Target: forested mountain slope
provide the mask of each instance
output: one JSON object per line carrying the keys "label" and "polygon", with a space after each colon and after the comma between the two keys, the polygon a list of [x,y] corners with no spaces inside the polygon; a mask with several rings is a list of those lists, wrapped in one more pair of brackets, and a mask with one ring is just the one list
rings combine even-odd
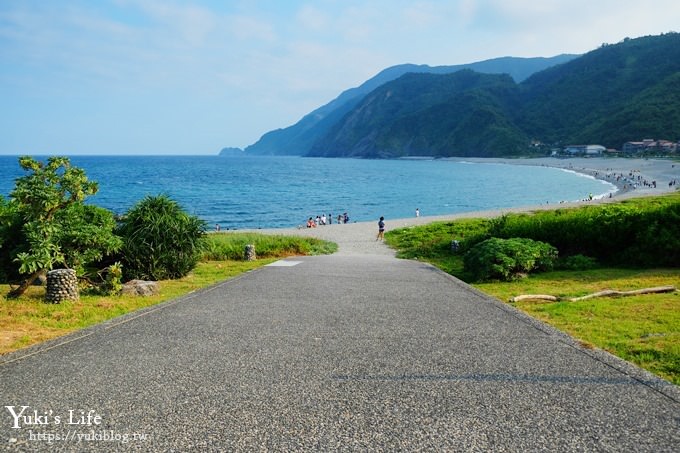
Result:
{"label": "forested mountain slope", "polygon": [[288,127],[267,132],[254,144],[244,149],[248,155],[303,155],[308,153],[314,143],[324,135],[362,100],[364,96],[382,85],[408,73],[448,74],[464,69],[472,69],[478,72],[493,74],[509,74],[516,82],[521,82],[531,75],[546,68],[569,61],[577,56],[564,54],[548,58],[539,57],[533,58],[503,57],[468,64],[448,66],[436,66],[405,64],[387,68],[357,87],[346,90],[334,100],[306,115],[294,125]]}
{"label": "forested mountain slope", "polygon": [[411,73],[380,86],[367,95],[315,142],[308,155],[331,157],[343,156],[381,158],[409,156],[503,156],[528,154],[537,149],[529,145],[537,141],[553,146],[581,143],[596,143],[619,149],[625,141],[653,138],[680,139],[680,34],[670,34],[625,40],[620,43],[601,47],[581,57],[537,73],[518,84],[510,76],[481,74],[468,70],[444,75]]}

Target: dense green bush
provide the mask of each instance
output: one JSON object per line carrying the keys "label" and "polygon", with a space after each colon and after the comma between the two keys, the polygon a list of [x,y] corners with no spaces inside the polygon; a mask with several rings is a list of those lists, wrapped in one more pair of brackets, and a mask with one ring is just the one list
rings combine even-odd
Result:
{"label": "dense green bush", "polygon": [[680,201],[657,209],[645,211],[639,220],[639,227],[635,234],[635,241],[618,255],[621,261],[646,266],[667,266],[680,267]]}
{"label": "dense green bush", "polygon": [[20,279],[19,267],[14,260],[19,253],[28,251],[28,244],[22,230],[23,222],[16,205],[11,203],[0,197],[0,282],[14,282]]}
{"label": "dense green bush", "polygon": [[589,206],[576,209],[563,209],[537,212],[532,214],[508,215],[494,220],[487,235],[500,238],[525,237],[540,241],[548,242],[557,248],[561,256],[582,255],[589,256],[604,264],[627,266],[680,266],[680,196],[675,194],[667,196],[649,199],[632,200],[614,204]]}
{"label": "dense green bush", "polygon": [[555,269],[566,270],[585,270],[594,269],[598,267],[598,263],[596,259],[586,256],[580,254],[564,257],[560,257],[557,261],[555,265]]}
{"label": "dense green bush", "polygon": [[164,195],[148,196],[139,202],[128,211],[121,221],[117,231],[123,239],[122,257],[123,271],[126,280],[133,279],[159,280],[181,278],[190,272],[198,263],[204,242],[205,234],[205,223],[200,219],[185,212],[177,202]]}
{"label": "dense green bush", "polygon": [[64,264],[77,271],[78,275],[90,275],[99,271],[97,266],[104,257],[119,250],[122,244],[121,239],[112,233],[116,227],[114,214],[107,209],[91,205],[77,204],[64,209],[55,216],[59,226],[55,236],[63,251]]}
{"label": "dense green bush", "polygon": [[[627,267],[680,267],[680,192],[656,197],[646,197],[634,198],[611,204],[593,204],[584,207],[535,212],[531,214],[510,214],[490,219],[466,219],[391,230],[386,235],[387,243],[398,250],[397,257],[412,259],[423,259],[466,281],[473,281],[473,277],[464,270],[463,255],[478,244],[492,237],[506,238],[523,237],[551,244],[559,250],[560,261],[554,266],[564,269],[585,269],[602,266]],[[458,240],[461,247],[455,252],[451,251],[451,240]]]}
{"label": "dense green bush", "polygon": [[491,238],[480,243],[471,248],[464,256],[464,262],[465,270],[477,281],[496,280],[506,281],[517,279],[533,271],[546,271],[552,269],[557,258],[557,250],[549,244],[524,238],[515,238],[507,239]]}

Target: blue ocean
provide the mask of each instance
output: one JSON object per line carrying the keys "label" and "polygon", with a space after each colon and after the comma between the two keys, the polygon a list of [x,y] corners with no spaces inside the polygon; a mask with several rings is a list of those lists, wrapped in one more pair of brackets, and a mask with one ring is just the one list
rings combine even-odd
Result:
{"label": "blue ocean", "polygon": [[[334,216],[347,212],[351,221],[372,221],[383,215],[388,219],[412,217],[417,207],[423,216],[508,208],[580,200],[592,195],[600,195],[615,189],[611,184],[572,172],[544,167],[487,163],[471,163],[449,160],[379,160],[279,157],[161,156],[72,156],[72,164],[84,169],[89,179],[99,182],[99,192],[88,201],[121,215],[147,195],[166,194],[178,202],[189,212],[205,220],[211,229],[218,223],[222,229],[293,227],[304,223],[307,218],[325,213]],[[5,197],[13,190],[15,178],[23,175],[16,156],[0,156],[0,195]]]}

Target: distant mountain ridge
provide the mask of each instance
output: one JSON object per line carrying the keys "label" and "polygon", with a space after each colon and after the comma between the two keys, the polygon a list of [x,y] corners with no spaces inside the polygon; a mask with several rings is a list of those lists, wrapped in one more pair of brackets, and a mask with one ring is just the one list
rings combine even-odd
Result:
{"label": "distant mountain ridge", "polygon": [[[513,156],[544,152],[552,146],[583,143],[597,143],[612,148],[620,148],[624,142],[646,138],[680,139],[680,33],[669,33],[664,35],[625,40],[617,44],[603,46],[580,57],[536,73],[518,84],[508,75],[486,74],[465,70],[449,74],[409,73],[380,86],[365,96],[311,146],[308,156],[389,158],[411,156]],[[529,146],[541,142],[543,146]]]}
{"label": "distant mountain ridge", "polygon": [[445,74],[453,73],[465,69],[471,69],[477,72],[493,74],[508,74],[517,82],[521,82],[533,74],[547,68],[567,62],[578,56],[564,54],[549,58],[530,58],[504,57],[461,65],[431,67],[426,65],[402,64],[385,69],[358,87],[349,89],[340,94],[336,99],[306,115],[294,125],[288,127],[267,132],[256,143],[245,148],[245,153],[252,155],[305,155],[309,153],[316,142],[322,137],[373,90],[408,73]]}
{"label": "distant mountain ridge", "polygon": [[451,146],[460,144],[485,156],[501,155],[526,139],[506,116],[518,102],[515,82],[506,74],[481,74],[468,69],[451,74],[406,74],[396,80],[383,85],[369,94],[322,138],[315,143],[309,155],[319,157],[356,157],[385,158],[415,156],[427,156],[444,157]]}

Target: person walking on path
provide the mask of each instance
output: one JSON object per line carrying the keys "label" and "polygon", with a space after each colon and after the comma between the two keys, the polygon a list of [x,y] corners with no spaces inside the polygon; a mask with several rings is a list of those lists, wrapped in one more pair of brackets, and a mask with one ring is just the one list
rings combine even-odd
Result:
{"label": "person walking on path", "polygon": [[385,226],[384,218],[385,217],[381,216],[378,223],[379,230],[378,233],[376,240],[384,240],[384,236]]}

